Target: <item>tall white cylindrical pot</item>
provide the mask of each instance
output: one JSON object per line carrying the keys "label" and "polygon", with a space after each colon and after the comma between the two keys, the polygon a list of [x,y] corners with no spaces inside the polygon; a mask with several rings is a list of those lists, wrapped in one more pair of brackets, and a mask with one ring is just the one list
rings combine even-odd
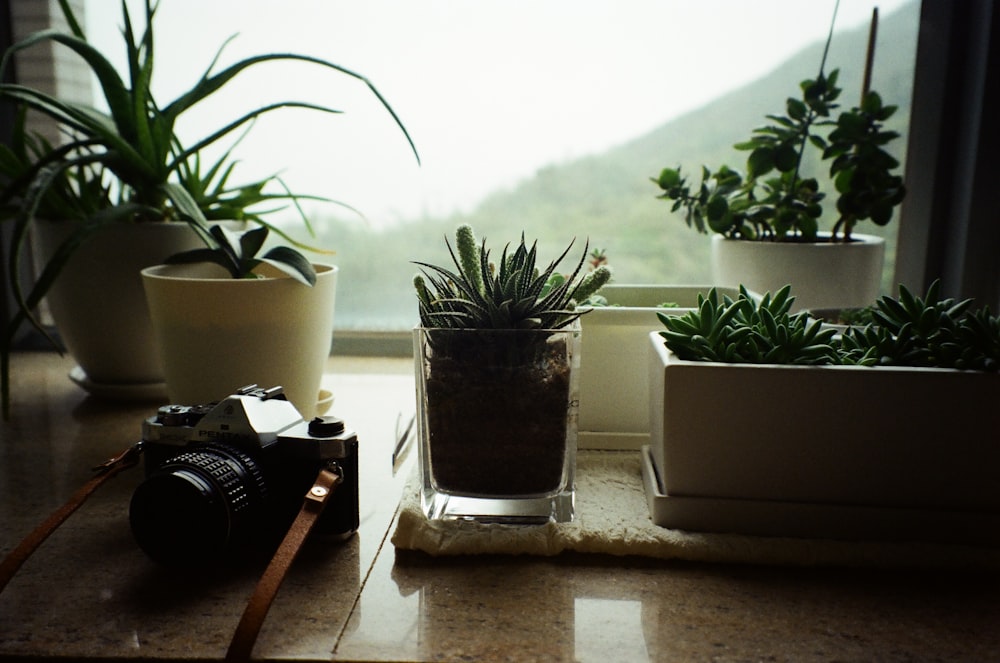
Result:
{"label": "tall white cylindrical pot", "polygon": [[836,309],[859,308],[873,304],[879,296],[885,249],[885,240],[873,235],[855,234],[851,243],[822,241],[807,243],[738,240],[716,235],[712,237],[711,262],[714,283],[723,286],[745,285],[748,289],[762,295],[775,292],[786,284],[791,284],[795,298],[794,310]]}
{"label": "tall white cylindrical pot", "polygon": [[[46,301],[61,339],[90,382],[104,386],[150,385],[164,381],[163,367],[155,348],[152,328],[147,309],[140,272],[144,268],[162,263],[173,254],[203,246],[202,242],[186,223],[163,222],[159,223],[113,224],[102,229],[78,247],[48,291]],[[74,222],[38,220],[33,227],[37,255],[43,266],[77,227]]]}
{"label": "tall white cylindrical pot", "polygon": [[321,380],[332,341],[337,266],[316,265],[317,283],[311,288],[275,270],[261,269],[268,277],[259,279],[232,279],[218,266],[210,264],[185,265],[160,265],[143,270],[142,274],[155,333],[164,364],[168,395],[173,403],[196,404],[219,400],[244,385],[282,386],[288,398],[307,420],[315,415]]}

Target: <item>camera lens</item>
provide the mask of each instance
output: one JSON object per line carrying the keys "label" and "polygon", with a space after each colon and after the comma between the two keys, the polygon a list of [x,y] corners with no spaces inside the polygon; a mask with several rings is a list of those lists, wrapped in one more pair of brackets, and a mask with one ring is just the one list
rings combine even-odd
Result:
{"label": "camera lens", "polygon": [[154,560],[170,566],[186,566],[222,555],[234,544],[246,538],[264,508],[266,490],[262,473],[254,458],[234,447],[220,443],[187,448],[183,453],[168,460],[139,485],[132,498],[130,506],[130,522],[136,542]]}

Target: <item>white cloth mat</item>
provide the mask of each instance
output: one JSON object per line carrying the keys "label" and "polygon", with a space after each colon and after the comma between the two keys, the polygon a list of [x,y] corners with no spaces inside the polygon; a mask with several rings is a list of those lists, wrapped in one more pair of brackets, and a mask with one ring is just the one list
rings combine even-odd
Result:
{"label": "white cloth mat", "polygon": [[639,452],[587,451],[578,452],[576,510],[574,522],[531,526],[494,525],[463,521],[429,521],[421,512],[416,472],[405,486],[392,539],[396,549],[418,550],[435,556],[489,554],[553,556],[565,551],[697,561],[809,566],[1000,567],[1000,549],[948,544],[865,542],[749,536],[736,534],[698,533],[667,529],[654,525],[650,520],[642,484]]}

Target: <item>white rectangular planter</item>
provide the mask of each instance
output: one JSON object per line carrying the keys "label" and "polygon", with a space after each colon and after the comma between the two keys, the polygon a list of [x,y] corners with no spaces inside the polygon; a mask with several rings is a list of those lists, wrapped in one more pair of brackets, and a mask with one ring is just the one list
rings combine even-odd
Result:
{"label": "white rectangular planter", "polygon": [[[650,471],[655,472],[650,507],[657,524],[691,529],[744,531],[750,533],[866,537],[878,532],[880,523],[891,529],[906,522],[950,528],[952,536],[1000,539],[1000,412],[1000,375],[940,369],[744,365],[683,361],[668,351],[657,332],[648,339],[651,416]],[[993,523],[992,532],[973,532],[973,523]],[[896,532],[896,536],[924,538],[919,531]]]}
{"label": "white rectangular planter", "polygon": [[[580,448],[615,449],[638,449],[649,443],[649,425],[647,363],[648,356],[647,339],[649,332],[663,328],[656,314],[683,315],[696,306],[698,294],[708,292],[712,286],[630,285],[613,284],[603,287],[600,292],[608,301],[608,306],[593,308],[581,318],[582,336],[580,376],[579,444]],[[718,287],[718,293],[735,298],[739,291],[734,288]],[[665,308],[660,305],[669,302],[677,306]]]}

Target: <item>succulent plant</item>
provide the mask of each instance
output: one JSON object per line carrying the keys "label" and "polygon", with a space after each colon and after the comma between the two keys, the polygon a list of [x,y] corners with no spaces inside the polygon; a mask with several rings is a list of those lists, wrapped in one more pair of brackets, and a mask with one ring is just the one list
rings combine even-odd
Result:
{"label": "succulent plant", "polygon": [[972,310],[973,301],[969,299],[940,298],[940,281],[934,281],[923,297],[913,295],[905,286],[900,285],[898,298],[881,297],[872,309],[872,324],[849,329],[842,339],[842,353],[848,362],[881,365],[953,368],[965,370],[996,371],[1000,366],[1000,318],[993,315],[988,307]]}
{"label": "succulent plant", "polygon": [[222,267],[234,278],[254,279],[259,277],[254,270],[262,263],[270,265],[307,286],[315,285],[317,278],[315,270],[306,257],[293,248],[285,246],[273,247],[261,256],[257,255],[265,243],[269,230],[267,226],[260,226],[239,234],[225,228],[221,224],[208,228],[209,237],[204,238],[211,248],[200,248],[176,254],[167,259],[167,264],[211,262]]}
{"label": "succulent plant", "polygon": [[790,315],[789,310],[794,299],[790,294],[790,286],[785,286],[772,296],[770,292],[757,302],[742,286],[736,300],[726,296],[720,301],[716,289],[712,287],[707,296],[699,295],[697,309],[680,316],[657,315],[667,330],[660,333],[669,348],[682,359],[734,363],[772,363],[809,365],[837,363],[837,356],[832,343],[835,331],[824,326],[804,312]]}
{"label": "succulent plant", "polygon": [[498,263],[493,263],[485,239],[479,244],[470,225],[462,225],[456,230],[455,248],[446,240],[454,265],[453,269],[416,261],[423,271],[413,279],[418,298],[421,325],[431,328],[487,329],[558,329],[569,325],[583,313],[577,310],[577,303],[586,299],[611,279],[611,269],[603,265],[579,278],[587,253],[586,249],[569,276],[556,275],[556,268],[572,249],[572,243],[542,271],[537,268],[537,243],[527,246],[523,233],[519,245],[512,251],[505,245]]}
{"label": "succulent plant", "polygon": [[549,355],[546,344],[555,331],[569,326],[586,311],[577,310],[577,304],[593,294],[611,278],[610,267],[601,266],[580,277],[587,253],[586,249],[572,271],[564,277],[555,270],[572,248],[572,243],[542,271],[537,266],[537,243],[527,246],[523,233],[519,244],[511,251],[509,245],[504,247],[498,262],[493,263],[485,239],[479,244],[470,225],[462,225],[456,231],[454,248],[445,240],[454,265],[454,269],[418,262],[422,272],[414,277],[421,325],[430,330],[427,337],[437,356],[449,358],[465,364],[484,364],[502,368],[529,365],[542,361]]}
{"label": "succulent plant", "polygon": [[787,284],[772,296],[766,293],[758,303],[742,287],[736,300],[725,296],[721,302],[715,289],[699,297],[697,309],[682,316],[658,315],[667,330],[659,332],[669,349],[685,360],[735,363],[814,364],[844,364],[866,366],[898,366],[931,367],[986,371],[1000,371],[1000,319],[987,308],[971,311],[972,300],[940,299],[940,283],[935,281],[924,297],[915,296],[904,286],[899,286],[899,298],[881,297],[871,309],[871,322],[851,326],[842,336],[805,312],[790,315],[788,311],[794,299]]}

